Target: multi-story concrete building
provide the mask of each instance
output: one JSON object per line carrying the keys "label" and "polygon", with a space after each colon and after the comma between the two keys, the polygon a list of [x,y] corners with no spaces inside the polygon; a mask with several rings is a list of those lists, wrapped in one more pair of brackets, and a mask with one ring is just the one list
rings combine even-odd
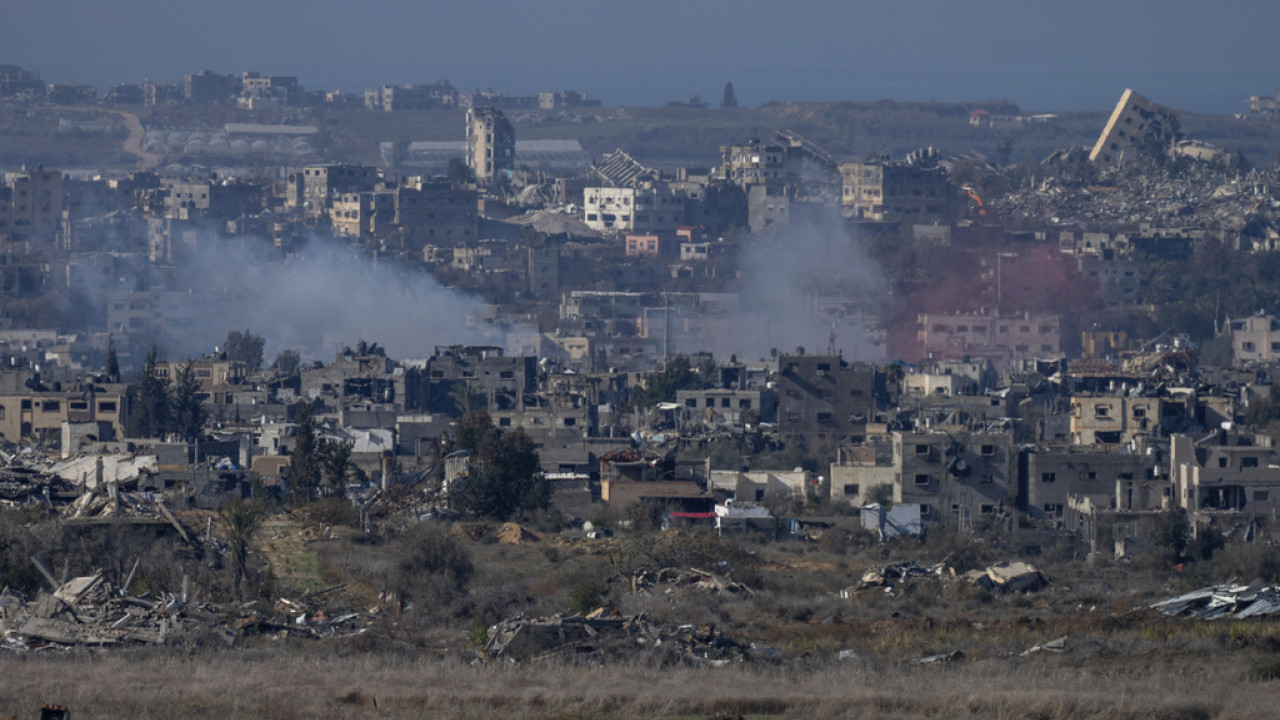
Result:
{"label": "multi-story concrete building", "polygon": [[1179,124],[1176,114],[1130,89],[1126,88],[1089,155],[1090,161],[1111,164],[1121,160],[1127,150],[1147,147],[1162,153],[1178,134]]}
{"label": "multi-story concrete building", "polygon": [[954,219],[958,206],[958,190],[950,181],[942,168],[924,164],[880,162],[842,163],[840,170],[843,179],[842,206],[846,217],[875,222],[946,223]]}
{"label": "multi-story concrete building", "polygon": [[1070,448],[1057,450],[1036,449],[1025,452],[1024,469],[1021,475],[1020,507],[1032,517],[1062,520],[1071,495],[1108,496],[1115,498],[1134,491],[1134,483],[1148,483],[1156,480],[1154,459],[1140,454],[1103,452],[1097,449]]}
{"label": "multi-story concrete building", "polygon": [[836,442],[850,438],[855,442],[864,439],[866,423],[872,421],[876,405],[876,372],[874,366],[848,363],[837,355],[781,354],[778,360],[777,394],[778,398],[778,432],[784,441],[810,445],[825,440]]}
{"label": "multi-story concrete building", "polygon": [[634,187],[587,187],[583,193],[583,221],[593,229],[604,233],[673,234],[678,227],[685,225],[685,197],[666,183],[644,183]]}
{"label": "multi-story concrete building", "polygon": [[[117,384],[41,382],[39,373],[20,371],[0,374],[0,438],[7,442],[19,442],[33,433],[60,431],[64,422],[82,423],[97,422],[107,427],[116,439],[125,436],[124,426],[128,416],[129,395],[127,386]],[[98,437],[99,441],[112,439],[107,437]]]}
{"label": "multi-story concrete building", "polygon": [[1270,439],[1233,436],[1221,431],[1214,438],[1199,442],[1189,436],[1177,434],[1172,436],[1170,465],[1175,504],[1193,515],[1197,529],[1202,525],[1211,524],[1214,519],[1239,520],[1251,528],[1274,530],[1277,515],[1280,511],[1280,467],[1275,448],[1265,444]]}
{"label": "multi-story concrete building", "polygon": [[1232,331],[1232,342],[1234,362],[1237,366],[1252,362],[1270,363],[1280,358],[1280,323],[1273,317],[1266,314],[1227,322]]}
{"label": "multi-story concrete building", "polygon": [[500,173],[515,170],[515,130],[501,111],[491,107],[468,108],[466,126],[467,162],[480,186],[487,186],[496,182]]}
{"label": "multi-story concrete building", "polygon": [[25,170],[5,174],[0,189],[0,238],[18,242],[46,242],[51,247],[56,239],[63,210],[63,173],[38,167],[32,170]]}
{"label": "multi-story concrete building", "polygon": [[1164,398],[1144,396],[1130,397],[1124,395],[1081,395],[1072,397],[1069,414],[1072,443],[1076,445],[1116,445],[1126,443],[1141,435],[1160,436],[1162,429],[1162,421],[1167,411]]}
{"label": "multi-story concrete building", "polygon": [[431,84],[419,85],[383,86],[376,90],[365,91],[365,105],[369,109],[389,112],[436,109],[456,107],[458,91],[448,82],[439,82]]}
{"label": "multi-story concrete building", "polygon": [[224,75],[208,70],[203,70],[198,73],[186,75],[184,81],[184,100],[194,104],[214,104],[228,102],[239,93],[242,87],[241,79],[233,75]]}
{"label": "multi-story concrete building", "polygon": [[717,176],[747,190],[754,186],[763,185],[772,189],[780,188],[786,184],[787,176],[787,147],[780,145],[768,145],[753,137],[743,144],[720,146],[722,162]]}
{"label": "multi-story concrete building", "polygon": [[951,314],[926,314],[917,315],[917,338],[924,356],[940,359],[958,359],[967,356],[982,356],[996,359],[1007,358],[1024,359],[1061,354],[1060,316],[1052,314],[1026,313],[1008,315],[973,313]]}
{"label": "multi-story concrete building", "polygon": [[394,227],[396,198],[396,193],[390,192],[341,193],[333,202],[329,214],[335,234],[355,238],[365,238],[382,237]]}
{"label": "multi-story concrete building", "polygon": [[405,242],[409,253],[416,256],[425,245],[448,245],[473,241],[479,236],[479,214],[477,206],[477,194],[474,190],[458,189],[446,182],[425,181],[421,178],[413,178],[394,192],[394,222]]}
{"label": "multi-story concrete building", "polygon": [[377,168],[370,166],[337,163],[309,166],[290,174],[287,180],[286,209],[304,209],[309,215],[321,215],[328,211],[334,200],[340,195],[346,193],[372,192],[377,188],[380,178]]}
{"label": "multi-story concrete building", "polygon": [[895,471],[894,503],[919,503],[924,522],[951,524],[970,529],[981,516],[996,516],[1016,508],[1018,485],[1018,456],[1012,433],[974,433],[958,429],[949,431],[897,432],[892,433]]}

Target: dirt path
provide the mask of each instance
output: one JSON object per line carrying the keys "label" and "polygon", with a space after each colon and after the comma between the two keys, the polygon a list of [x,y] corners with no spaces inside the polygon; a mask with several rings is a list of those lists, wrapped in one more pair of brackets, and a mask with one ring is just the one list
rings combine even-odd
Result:
{"label": "dirt path", "polygon": [[145,136],[145,131],[137,115],[124,111],[111,110],[111,113],[120,116],[124,122],[129,134],[123,144],[123,149],[138,158],[139,170],[150,170],[159,165],[160,155],[144,152],[142,142]]}

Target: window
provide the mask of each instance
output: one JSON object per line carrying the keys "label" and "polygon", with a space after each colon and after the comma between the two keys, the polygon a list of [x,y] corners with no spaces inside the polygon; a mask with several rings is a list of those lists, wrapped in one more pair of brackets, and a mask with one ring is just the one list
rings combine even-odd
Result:
{"label": "window", "polygon": [[985,456],[991,456],[995,454],[995,446],[992,444],[983,444],[980,449],[981,454]]}
{"label": "window", "polygon": [[1054,503],[1046,503],[1044,506],[1044,510],[1046,514],[1056,516],[1062,516],[1063,507],[1062,504]]}
{"label": "window", "polygon": [[1254,493],[1254,502],[1267,502],[1269,499],[1269,491],[1261,490],[1256,490]]}
{"label": "window", "polygon": [[914,479],[915,485],[928,485],[930,481],[930,476],[927,474],[916,474]]}
{"label": "window", "polygon": [[697,398],[687,398],[685,401],[685,406],[691,408],[697,408]]}
{"label": "window", "polygon": [[1105,405],[1095,405],[1095,417],[1099,418],[1103,418],[1108,417],[1109,413],[1109,406]]}
{"label": "window", "polygon": [[752,408],[752,403],[750,399],[741,399],[739,402],[739,408],[748,410]]}
{"label": "window", "polygon": [[42,403],[42,412],[59,412],[61,408],[61,402],[54,400],[47,400]]}
{"label": "window", "polygon": [[928,455],[930,452],[930,446],[923,444],[917,444],[915,447],[915,453],[917,456]]}
{"label": "window", "polygon": [[511,418],[507,417],[503,417],[499,419],[499,427],[507,427],[511,426]]}
{"label": "window", "polygon": [[1133,417],[1138,418],[1142,418],[1146,417],[1147,410],[1146,406],[1138,406],[1133,408]]}
{"label": "window", "polygon": [[725,397],[721,399],[721,407],[726,408],[731,407],[731,398]]}
{"label": "window", "polygon": [[860,494],[860,485],[856,484],[846,484],[844,487],[844,496],[856,496]]}
{"label": "window", "polygon": [[832,414],[828,412],[817,413],[817,421],[820,423],[832,423]]}
{"label": "window", "polygon": [[995,510],[995,506],[992,504],[981,504],[980,507],[980,513],[985,514],[994,514]]}
{"label": "window", "polygon": [[1245,457],[1241,459],[1241,468],[1257,468],[1259,464],[1258,457]]}
{"label": "window", "polygon": [[1228,467],[1228,457],[1218,457],[1218,468],[1224,468]]}
{"label": "window", "polygon": [[1080,479],[1085,480],[1092,480],[1096,479],[1097,474],[1093,471],[1084,471],[1080,473]]}
{"label": "window", "polygon": [[1041,481],[1045,483],[1052,483],[1056,481],[1056,473],[1051,472],[1042,473]]}
{"label": "window", "polygon": [[563,423],[564,427],[571,427],[576,426],[576,418],[568,417],[570,418],[564,418]]}
{"label": "window", "polygon": [[932,511],[931,507],[927,504],[920,504],[920,512],[922,517],[928,517],[931,515]]}
{"label": "window", "polygon": [[982,475],[981,484],[994,484],[994,476],[989,473]]}
{"label": "window", "polygon": [[501,379],[514,379],[514,371],[503,371],[499,374]]}
{"label": "window", "polygon": [[1,405],[0,406],[0,420],[4,420],[5,418],[5,407]]}

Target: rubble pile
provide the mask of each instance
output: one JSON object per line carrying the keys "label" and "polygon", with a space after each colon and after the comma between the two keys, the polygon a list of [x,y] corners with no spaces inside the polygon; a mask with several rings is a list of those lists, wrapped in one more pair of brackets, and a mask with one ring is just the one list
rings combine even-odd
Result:
{"label": "rubble pile", "polygon": [[724,637],[714,625],[665,628],[649,622],[643,615],[623,617],[616,611],[607,616],[602,608],[588,615],[556,616],[548,618],[513,617],[490,627],[481,655],[486,660],[501,658],[513,661],[557,658],[632,659],[639,655],[660,653],[663,661],[679,661],[691,664],[717,665],[744,660],[775,657],[776,653],[747,646]]}
{"label": "rubble pile", "polygon": [[864,572],[858,585],[846,591],[861,590],[877,587],[883,587],[890,589],[898,585],[918,579],[949,576],[955,574],[943,562],[932,566],[925,566],[915,562],[904,562],[871,568]]}
{"label": "rubble pile", "polygon": [[8,593],[0,601],[0,631],[4,632],[0,645],[12,650],[32,650],[50,646],[96,645],[105,646],[127,643],[164,644],[168,638],[187,630],[189,614],[179,596],[167,595],[154,599],[130,596],[116,590],[101,573],[69,580],[51,594],[42,592],[33,602]]}
{"label": "rubble pile", "polygon": [[1050,583],[1049,579],[1035,567],[1025,562],[1016,561],[995,564],[983,570],[976,570],[966,573],[964,577],[969,583],[990,591],[1019,593],[1034,592],[1047,587]]}
{"label": "rubble pile", "polygon": [[694,591],[712,593],[754,594],[753,590],[744,584],[730,580],[726,576],[693,568],[685,570],[673,568],[666,568],[656,571],[640,570],[634,573],[631,579],[631,587],[633,591],[655,590],[669,595],[687,591]]}
{"label": "rubble pile", "polygon": [[1277,172],[1273,170],[1255,170],[1243,175],[1195,163],[1176,175],[1162,169],[1113,168],[1102,171],[1096,185],[1073,183],[1056,175],[1036,179],[1029,187],[1021,188],[993,200],[990,205],[1003,216],[1035,219],[1052,218],[1100,223],[1147,223],[1163,226],[1183,225],[1194,215],[1194,225],[1239,230],[1249,215],[1264,210],[1280,210],[1280,199],[1276,191]]}
{"label": "rubble pile", "polygon": [[1151,605],[1151,608],[1170,616],[1211,620],[1227,617],[1238,619],[1280,613],[1280,586],[1267,586],[1258,579],[1248,585],[1239,585],[1231,581],[1225,584],[1204,588]]}
{"label": "rubble pile", "polygon": [[348,612],[329,617],[323,609],[301,601],[280,599],[272,616],[255,613],[244,614],[242,605],[223,606],[201,602],[188,602],[185,589],[181,594],[164,593],[156,597],[134,596],[114,586],[101,572],[67,581],[52,593],[43,592],[31,601],[4,588],[0,595],[0,648],[16,652],[81,646],[160,645],[189,638],[215,636],[230,644],[247,633],[318,638],[356,635],[369,631],[375,614],[368,612]]}

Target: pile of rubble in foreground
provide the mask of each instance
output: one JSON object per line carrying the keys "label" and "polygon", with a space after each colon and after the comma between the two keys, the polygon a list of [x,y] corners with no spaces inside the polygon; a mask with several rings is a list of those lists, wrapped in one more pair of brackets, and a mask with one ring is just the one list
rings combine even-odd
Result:
{"label": "pile of rubble in foreground", "polygon": [[270,617],[245,611],[247,606],[186,602],[187,592],[149,597],[127,595],[99,573],[69,580],[52,593],[41,592],[35,600],[28,600],[6,588],[0,591],[0,649],[18,652],[87,646],[156,645],[217,637],[231,645],[244,634],[270,634],[274,636],[319,637],[360,634],[368,630],[372,621],[368,612],[346,613],[329,620],[323,611],[293,600],[281,599]]}
{"label": "pile of rubble in foreground", "polygon": [[1258,579],[1246,586],[1235,584],[1233,580],[1223,585],[1211,586],[1154,604],[1151,608],[1170,616],[1212,620],[1227,617],[1238,619],[1280,613],[1280,586],[1268,586]]}
{"label": "pile of rubble in foreground", "polygon": [[546,618],[513,617],[490,627],[481,656],[486,660],[500,658],[516,661],[539,659],[630,659],[650,655],[665,663],[678,662],[716,666],[753,659],[777,659],[781,654],[776,650],[746,646],[724,637],[714,625],[665,628],[649,622],[643,615],[623,617],[616,611],[607,616],[601,608],[589,615],[557,616]]}

